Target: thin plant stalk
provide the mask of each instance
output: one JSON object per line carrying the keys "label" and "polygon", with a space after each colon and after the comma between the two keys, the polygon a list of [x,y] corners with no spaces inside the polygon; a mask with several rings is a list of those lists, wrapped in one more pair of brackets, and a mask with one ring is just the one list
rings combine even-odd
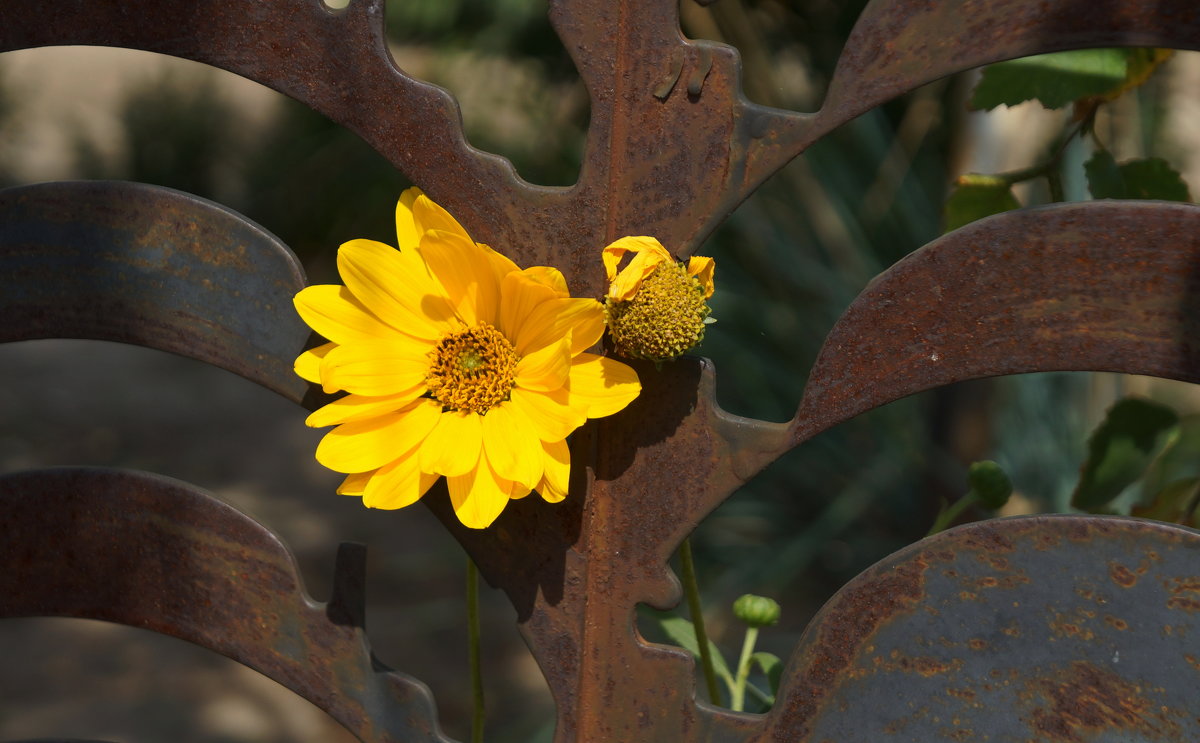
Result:
{"label": "thin plant stalk", "polygon": [[683,586],[691,615],[694,628],[709,699],[714,704],[720,704],[720,694],[714,664],[704,623],[702,607],[691,548],[689,539],[685,539],[680,547],[679,552]]}
{"label": "thin plant stalk", "polygon": [[751,661],[758,634],[758,628],[753,626],[747,628],[738,664],[734,687],[731,691],[731,701],[730,708],[734,711],[743,711],[746,688],[751,667]]}
{"label": "thin plant stalk", "polygon": [[477,567],[468,555],[467,562],[467,607],[468,629],[468,649],[472,698],[471,743],[482,743],[485,717],[484,694],[481,664],[480,641],[480,625],[478,575]]}

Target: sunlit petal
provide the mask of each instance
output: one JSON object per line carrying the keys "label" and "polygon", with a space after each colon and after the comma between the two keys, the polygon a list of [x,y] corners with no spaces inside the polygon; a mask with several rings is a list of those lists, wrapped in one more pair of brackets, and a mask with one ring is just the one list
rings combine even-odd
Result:
{"label": "sunlit petal", "polygon": [[325,435],[317,447],[316,458],[323,465],[333,470],[346,473],[360,473],[376,469],[402,456],[418,445],[433,429],[440,416],[440,406],[430,400],[422,399],[395,413],[340,425]]}
{"label": "sunlit petal", "polygon": [[309,427],[319,428],[373,417],[396,411],[404,407],[417,397],[417,394],[408,395],[368,396],[349,394],[329,403],[310,414],[305,422]]}
{"label": "sunlit petal", "polygon": [[423,476],[415,456],[406,456],[380,468],[369,481],[363,492],[363,505],[372,508],[394,510],[413,504],[423,496],[435,479]]}
{"label": "sunlit petal", "polygon": [[515,343],[518,353],[525,354],[533,352],[570,334],[571,340],[571,354],[576,355],[598,342],[604,331],[604,308],[598,301],[586,298],[554,299],[537,306],[521,325]]}
{"label": "sunlit petal", "polygon": [[571,339],[569,335],[557,343],[549,345],[521,359],[516,366],[516,384],[523,389],[543,392],[559,389],[565,384],[571,365]]}
{"label": "sunlit petal", "polygon": [[436,339],[455,325],[453,311],[441,288],[415,250],[405,251],[409,256],[381,243],[369,240],[353,240],[342,245],[337,256],[339,273],[353,296],[385,323],[408,334],[427,339]]}
{"label": "sunlit petal", "polygon": [[568,387],[571,409],[584,409],[588,418],[604,417],[619,411],[628,405],[641,392],[641,386],[635,371],[631,367],[609,358],[585,353],[578,356],[572,364],[569,375]]}
{"label": "sunlit petal", "polygon": [[555,442],[541,442],[542,447],[544,476],[537,489],[545,501],[556,502],[563,500],[568,493],[570,470],[570,453],[568,443],[564,440]]}
{"label": "sunlit petal", "polygon": [[327,392],[345,390],[352,393],[370,396],[399,395],[419,394],[424,389],[431,362],[425,347],[420,342],[403,340],[398,335],[386,340],[368,341],[339,346],[326,353],[320,364],[321,379]]}
{"label": "sunlit petal", "polygon": [[484,452],[497,474],[504,478],[523,485],[526,490],[532,489],[542,477],[542,456],[541,445],[535,429],[524,414],[514,410],[511,401],[497,406],[482,417]]}
{"label": "sunlit petal", "polygon": [[480,415],[470,412],[442,412],[437,424],[421,447],[419,456],[421,469],[426,472],[450,476],[462,475],[476,466],[480,459],[483,431]]}
{"label": "sunlit petal", "polygon": [[510,497],[512,483],[496,474],[485,458],[481,460],[480,466],[463,475],[447,478],[447,485],[452,505],[459,520],[468,528],[481,529],[489,527],[504,509]]}
{"label": "sunlit petal", "polygon": [[499,323],[499,286],[486,253],[468,238],[454,233],[442,231],[430,231],[423,234],[421,242],[421,252],[429,267],[441,283],[459,319],[469,327],[479,322],[494,324]]}
{"label": "sunlit petal", "polygon": [[[671,256],[656,238],[645,236],[627,236],[616,241],[603,249],[602,258],[610,284],[608,295],[610,300],[622,301],[631,298],[637,291],[642,280],[663,262],[669,262],[673,260]],[[625,268],[618,270],[618,266],[622,258],[629,252],[635,253],[633,258]]]}
{"label": "sunlit petal", "polygon": [[713,295],[715,288],[714,278],[715,270],[715,262],[711,257],[693,256],[689,260],[687,270],[688,274],[698,279],[704,289],[704,298],[707,299]]}
{"label": "sunlit petal", "polygon": [[336,347],[336,343],[328,343],[303,352],[296,360],[294,366],[295,373],[303,379],[312,383],[320,383],[320,365],[325,356]]}

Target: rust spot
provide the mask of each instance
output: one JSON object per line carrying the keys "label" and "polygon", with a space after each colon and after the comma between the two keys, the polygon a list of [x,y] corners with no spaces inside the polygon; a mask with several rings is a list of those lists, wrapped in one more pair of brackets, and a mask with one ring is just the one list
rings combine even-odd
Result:
{"label": "rust spot", "polygon": [[1033,680],[1029,685],[1032,695],[1045,700],[1046,704],[1033,710],[1028,720],[1037,740],[1046,742],[1079,743],[1093,739],[1095,731],[1116,729],[1134,732],[1155,740],[1177,739],[1180,731],[1176,713],[1164,706],[1156,704],[1145,697],[1142,688],[1125,680],[1110,670],[1080,661],[1071,664],[1053,678]]}
{"label": "rust spot", "polygon": [[969,700],[973,700],[977,697],[975,691],[969,688],[950,688],[946,690],[948,695],[961,699]]}
{"label": "rust spot", "polygon": [[989,643],[980,638],[971,638],[968,642],[969,647],[973,650],[980,651],[987,649],[989,647]]}
{"label": "rust spot", "polygon": [[1184,597],[1175,596],[1167,600],[1167,607],[1171,609],[1183,610],[1189,613],[1200,611],[1200,600]]}
{"label": "rust spot", "polygon": [[1106,614],[1104,618],[1105,622],[1117,630],[1124,631],[1128,629],[1128,624],[1125,620]]}
{"label": "rust spot", "polygon": [[1185,654],[1184,657],[1188,664],[1192,666],[1196,670],[1200,671],[1200,659],[1193,655],[1189,654]]}
{"label": "rust spot", "polygon": [[1131,588],[1137,583],[1138,577],[1135,573],[1125,566],[1115,562],[1110,562],[1109,567],[1109,575],[1111,580],[1117,585],[1123,588]]}

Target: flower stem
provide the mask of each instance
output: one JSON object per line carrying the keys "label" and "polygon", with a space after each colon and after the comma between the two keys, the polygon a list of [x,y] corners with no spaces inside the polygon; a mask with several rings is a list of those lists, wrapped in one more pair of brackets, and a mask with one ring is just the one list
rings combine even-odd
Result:
{"label": "flower stem", "polygon": [[934,523],[925,536],[931,536],[947,529],[953,522],[968,507],[977,502],[977,497],[974,490],[970,490],[961,498],[940,512]]}
{"label": "flower stem", "polygon": [[751,668],[751,659],[756,642],[758,631],[758,627],[747,627],[736,674],[735,684],[731,694],[731,703],[730,708],[734,711],[743,711],[745,694],[748,678]]}
{"label": "flower stem", "polygon": [[472,700],[471,743],[482,743],[485,715],[484,694],[480,656],[480,620],[478,594],[478,571],[472,559],[468,555],[467,562],[467,608],[468,630],[468,651],[470,671]]}
{"label": "flower stem", "polygon": [[683,585],[691,615],[710,702],[719,704],[720,696],[715,669],[704,624],[702,607],[689,538],[685,539],[680,546],[679,553]]}

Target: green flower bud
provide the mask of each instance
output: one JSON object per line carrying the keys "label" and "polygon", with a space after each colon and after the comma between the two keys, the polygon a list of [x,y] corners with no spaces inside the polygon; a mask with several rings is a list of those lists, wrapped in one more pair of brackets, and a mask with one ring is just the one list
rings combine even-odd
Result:
{"label": "green flower bud", "polygon": [[779,621],[781,609],[778,603],[772,599],[751,594],[744,594],[733,603],[733,611],[736,617],[749,626],[755,628],[774,625]]}
{"label": "green flower bud", "polygon": [[973,463],[968,469],[968,482],[971,489],[975,494],[980,504],[989,509],[998,509],[1006,504],[1013,490],[1010,479],[1000,466],[993,461],[984,460]]}

